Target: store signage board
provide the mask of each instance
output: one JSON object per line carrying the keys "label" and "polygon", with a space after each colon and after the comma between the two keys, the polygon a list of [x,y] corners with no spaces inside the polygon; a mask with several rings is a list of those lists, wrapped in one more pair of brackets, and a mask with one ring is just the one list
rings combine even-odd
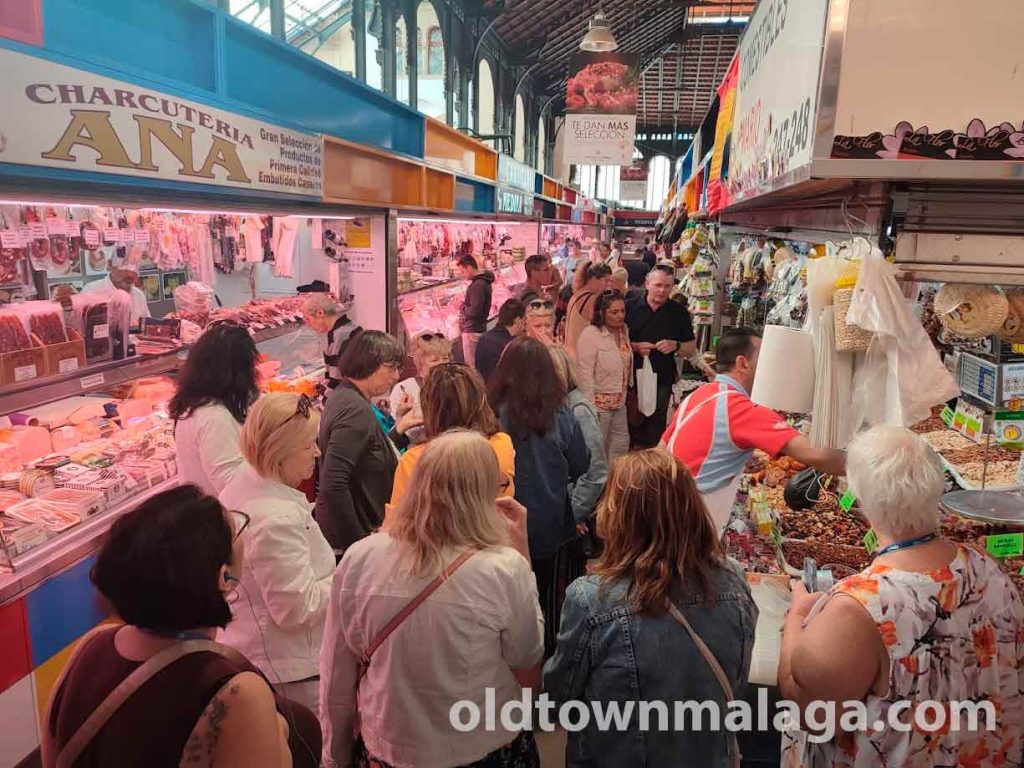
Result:
{"label": "store signage board", "polygon": [[979,407],[963,399],[959,399],[954,417],[953,428],[972,441],[980,443],[983,436],[984,418],[984,411]]}
{"label": "store signage board", "polygon": [[[835,120],[836,134],[831,147],[821,148],[834,158],[892,161],[982,161],[989,170],[993,161],[1018,162],[1024,160],[1020,134],[1024,129],[1019,105],[1024,103],[1024,86],[1020,74],[1019,31],[1024,23],[1024,11],[1019,0],[988,0],[983,13],[964,13],[960,0],[901,0],[897,3],[851,3],[843,35],[842,65],[839,73]],[[971,55],[961,55],[968,40]]]}
{"label": "store signage board", "polygon": [[619,199],[630,201],[645,201],[647,197],[648,175],[648,168],[641,163],[635,163],[628,167],[623,167],[620,172],[620,190]]}
{"label": "store signage board", "polygon": [[997,410],[994,415],[993,426],[993,432],[996,442],[1004,446],[1019,448],[1024,447],[1024,411],[1017,411]]}
{"label": "store signage board", "polygon": [[[616,52],[604,53],[577,53],[570,61],[565,123],[565,161],[573,164],[632,165],[637,118],[638,59],[635,55]],[[602,83],[600,89],[593,87],[598,82]]]}
{"label": "store signage board", "polygon": [[321,136],[293,131],[143,87],[90,73],[10,50],[0,49],[0,105],[0,134],[6,139],[2,162],[210,185],[321,198],[323,193]]}
{"label": "store signage board", "polygon": [[531,194],[535,192],[536,171],[528,166],[508,156],[501,154],[498,159],[498,182],[503,185],[523,190]]}
{"label": "store signage board", "polygon": [[762,0],[755,9],[740,43],[738,84],[735,99],[728,190],[732,203],[752,198],[781,184],[784,177],[793,170],[809,165],[812,159],[818,91],[828,0],[802,0],[799,4],[786,0]]}
{"label": "store signage board", "polygon": [[499,213],[515,215],[529,215],[533,213],[533,196],[524,194],[516,190],[499,187],[496,191],[496,211]]}

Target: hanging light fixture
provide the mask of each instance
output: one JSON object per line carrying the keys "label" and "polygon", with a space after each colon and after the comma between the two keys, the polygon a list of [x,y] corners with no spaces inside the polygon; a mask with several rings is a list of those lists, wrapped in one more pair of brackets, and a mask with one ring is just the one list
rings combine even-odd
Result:
{"label": "hanging light fixture", "polygon": [[591,21],[587,32],[581,41],[579,48],[584,51],[591,52],[608,52],[617,50],[619,46],[612,33],[611,26],[600,8]]}

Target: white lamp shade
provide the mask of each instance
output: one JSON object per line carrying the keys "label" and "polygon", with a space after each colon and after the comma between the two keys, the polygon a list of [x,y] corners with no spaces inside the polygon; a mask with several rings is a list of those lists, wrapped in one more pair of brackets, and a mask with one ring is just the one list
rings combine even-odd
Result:
{"label": "white lamp shade", "polygon": [[590,52],[608,52],[617,50],[619,46],[613,35],[609,24],[602,13],[597,13],[590,23],[588,31],[580,43],[579,49]]}
{"label": "white lamp shade", "polygon": [[813,339],[810,333],[780,326],[765,326],[751,398],[754,402],[780,412],[795,413],[810,413],[813,407],[815,371]]}

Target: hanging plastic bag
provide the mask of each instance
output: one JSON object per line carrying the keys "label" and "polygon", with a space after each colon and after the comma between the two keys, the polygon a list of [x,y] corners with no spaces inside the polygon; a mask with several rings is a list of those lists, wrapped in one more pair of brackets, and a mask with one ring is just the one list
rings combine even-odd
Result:
{"label": "hanging plastic bag", "polygon": [[657,408],[657,377],[652,367],[649,356],[644,358],[642,367],[637,371],[636,379],[639,412],[648,417],[654,414]]}
{"label": "hanging plastic bag", "polygon": [[854,379],[854,395],[852,407],[852,427],[855,432],[861,425],[892,424],[908,427],[928,417],[932,407],[959,396],[960,390],[952,375],[942,363],[925,330],[902,293],[895,275],[895,268],[885,260],[877,246],[863,260],[846,321],[874,334],[863,363],[857,367]]}

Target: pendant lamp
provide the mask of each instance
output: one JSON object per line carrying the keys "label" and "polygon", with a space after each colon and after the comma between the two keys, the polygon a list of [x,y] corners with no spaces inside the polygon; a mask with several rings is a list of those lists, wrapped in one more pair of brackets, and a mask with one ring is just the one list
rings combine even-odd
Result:
{"label": "pendant lamp", "polygon": [[617,50],[619,46],[612,33],[610,24],[600,9],[589,23],[589,29],[581,41],[579,48],[584,51],[591,52],[608,52]]}

